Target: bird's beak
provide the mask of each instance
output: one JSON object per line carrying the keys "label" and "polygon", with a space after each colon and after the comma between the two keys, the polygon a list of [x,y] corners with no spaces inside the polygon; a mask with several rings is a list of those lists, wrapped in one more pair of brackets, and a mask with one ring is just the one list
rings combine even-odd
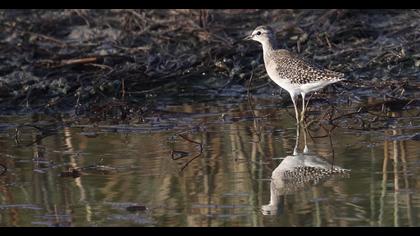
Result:
{"label": "bird's beak", "polygon": [[249,35],[244,38],[242,39],[245,40],[252,40],[252,35]]}

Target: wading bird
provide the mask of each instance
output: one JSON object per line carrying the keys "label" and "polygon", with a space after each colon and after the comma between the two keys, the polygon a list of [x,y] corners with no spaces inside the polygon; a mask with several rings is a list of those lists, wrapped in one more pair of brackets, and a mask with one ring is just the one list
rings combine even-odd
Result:
{"label": "wading bird", "polygon": [[344,80],[344,74],[319,67],[300,58],[295,54],[284,49],[278,48],[278,43],[274,32],[272,28],[268,26],[259,26],[244,40],[253,40],[262,44],[264,62],[267,73],[272,80],[278,85],[287,91],[290,95],[294,106],[297,124],[299,121],[299,116],[296,101],[299,94],[302,96],[302,104],[301,123],[304,119],[307,103],[305,107],[305,97],[308,93],[320,90],[330,84]]}

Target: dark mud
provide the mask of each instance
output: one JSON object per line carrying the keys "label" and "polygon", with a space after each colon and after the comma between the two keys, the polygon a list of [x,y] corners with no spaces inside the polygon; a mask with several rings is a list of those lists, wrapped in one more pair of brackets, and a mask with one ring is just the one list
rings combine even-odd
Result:
{"label": "dark mud", "polygon": [[[420,106],[418,99],[420,55],[420,12],[416,10],[58,10],[1,10],[0,15],[0,114],[42,113],[53,114],[67,112],[72,118],[87,117],[93,122],[107,120],[112,123],[129,122],[144,122],[147,116],[164,116],[157,108],[159,102],[168,103],[184,100],[190,101],[246,98],[248,87],[251,95],[267,98],[273,95],[281,95],[285,99],[278,99],[278,104],[289,105],[289,96],[268,80],[263,65],[260,46],[255,43],[244,42],[240,40],[258,25],[270,23],[276,30],[285,47],[312,61],[333,70],[345,72],[348,82],[332,86],[314,95],[311,101],[334,105],[378,99],[377,108],[382,111],[387,107],[399,110]],[[359,113],[367,110],[360,109],[351,112]],[[247,84],[253,74],[252,85]]]}

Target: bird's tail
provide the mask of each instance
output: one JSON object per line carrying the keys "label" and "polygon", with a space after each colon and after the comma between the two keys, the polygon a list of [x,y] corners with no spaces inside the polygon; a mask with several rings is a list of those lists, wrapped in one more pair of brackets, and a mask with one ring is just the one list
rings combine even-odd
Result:
{"label": "bird's tail", "polygon": [[347,79],[344,73],[328,70],[326,70],[326,71],[328,75],[328,77],[329,77],[333,80],[340,81],[347,80]]}

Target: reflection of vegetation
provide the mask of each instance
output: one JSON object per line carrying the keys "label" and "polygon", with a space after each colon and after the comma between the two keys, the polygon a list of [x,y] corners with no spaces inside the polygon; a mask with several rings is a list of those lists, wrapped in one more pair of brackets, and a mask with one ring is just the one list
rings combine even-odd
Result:
{"label": "reflection of vegetation", "polygon": [[[30,225],[34,223],[44,225],[135,225],[143,221],[145,225],[202,226],[261,226],[265,225],[326,226],[368,225],[376,226],[403,225],[416,225],[418,206],[413,192],[418,186],[415,165],[418,149],[414,141],[399,140],[405,133],[396,126],[392,129],[383,131],[388,137],[384,142],[383,163],[381,153],[382,146],[372,147],[370,153],[366,151],[366,144],[382,142],[382,137],[373,132],[358,136],[356,131],[337,128],[331,133],[334,146],[335,164],[352,170],[351,178],[338,181],[328,181],[285,196],[282,200],[283,210],[278,216],[263,216],[259,209],[270,200],[269,177],[279,163],[277,158],[291,154],[294,149],[295,132],[293,118],[273,108],[255,110],[255,115],[259,120],[250,119],[249,105],[245,102],[228,111],[223,107],[225,115],[221,120],[219,107],[201,103],[173,106],[168,109],[191,115],[184,127],[176,127],[175,131],[146,132],[138,133],[102,132],[101,128],[96,127],[97,136],[86,136],[81,128],[64,128],[53,135],[44,138],[31,147],[16,147],[13,138],[0,137],[0,163],[8,167],[8,171],[0,178],[0,225]],[[196,145],[179,138],[174,141],[177,149],[193,154],[189,157],[171,160],[171,148],[167,141],[173,134],[187,127],[194,127],[200,123],[200,129],[193,129],[187,138],[203,144],[202,156],[193,160],[182,172],[178,171],[198,150]],[[307,142],[314,154],[333,160],[330,140],[325,136],[330,131],[313,127]],[[118,170],[111,173],[88,172],[76,179],[58,177],[59,173],[71,167],[78,168],[94,163],[102,158],[102,164]],[[34,129],[24,129],[20,137],[21,143],[30,143],[36,140],[38,131]],[[135,203],[147,207],[148,211],[133,214],[117,204],[133,205]],[[380,175],[383,181],[376,181]],[[127,218],[118,216],[130,214]]]}
{"label": "reflection of vegetation", "polygon": [[[393,226],[402,226],[402,219],[406,220],[405,226],[414,226],[418,216],[413,212],[413,194],[410,185],[410,175],[412,175],[413,170],[409,168],[407,159],[414,156],[409,154],[408,144],[406,140],[392,140],[386,139],[384,142],[384,156],[382,172],[381,199],[380,197],[380,212],[378,220],[379,227],[381,226],[392,224],[386,220],[392,220],[386,217],[392,215],[386,213],[386,201],[388,194],[388,185],[391,183],[393,187],[392,191],[393,199],[389,202],[393,204],[392,222]],[[385,131],[386,138],[393,137],[395,138],[403,135],[402,129],[396,128]],[[390,112],[390,116],[399,116],[402,114],[397,114],[393,112]],[[392,180],[387,180],[390,173],[394,174]],[[389,171],[389,164],[392,159],[392,171]],[[402,196],[406,198],[401,198]]]}

